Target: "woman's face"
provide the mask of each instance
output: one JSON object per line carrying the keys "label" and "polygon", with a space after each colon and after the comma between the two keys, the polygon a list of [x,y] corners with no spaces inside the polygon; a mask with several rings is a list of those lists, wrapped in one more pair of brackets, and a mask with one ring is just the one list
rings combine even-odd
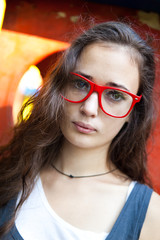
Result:
{"label": "woman's face", "polygon": [[[108,148],[111,142],[121,129],[125,122],[129,120],[129,116],[124,118],[114,118],[105,114],[99,106],[98,98],[98,94],[94,91],[89,98],[85,101],[81,103],[72,103],[65,101],[64,113],[64,117],[61,125],[61,129],[64,136],[67,142],[72,145],[76,146],[80,148]],[[95,83],[99,85],[104,85],[120,86],[123,90],[126,89],[132,93],[136,95],[139,87],[139,77],[138,64],[131,58],[131,54],[127,48],[113,44],[101,43],[95,43],[88,46],[83,50],[79,59],[76,65],[74,72],[85,76]]]}

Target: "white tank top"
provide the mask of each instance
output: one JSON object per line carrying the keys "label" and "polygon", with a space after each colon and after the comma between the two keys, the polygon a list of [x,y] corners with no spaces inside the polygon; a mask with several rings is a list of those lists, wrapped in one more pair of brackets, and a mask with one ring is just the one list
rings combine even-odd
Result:
{"label": "white tank top", "polygon": [[[65,221],[60,217],[56,214],[49,204],[45,195],[40,177],[39,177],[32,192],[28,198],[24,203],[18,213],[15,223],[18,231],[24,240],[66,240],[103,240],[110,234],[105,232],[97,233],[80,229],[73,226]],[[132,190],[136,182],[132,182],[129,187],[128,191],[127,198]]]}

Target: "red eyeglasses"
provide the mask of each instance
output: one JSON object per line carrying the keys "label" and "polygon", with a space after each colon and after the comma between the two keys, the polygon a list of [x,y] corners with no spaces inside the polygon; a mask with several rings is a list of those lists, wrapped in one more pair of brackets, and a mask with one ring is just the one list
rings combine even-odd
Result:
{"label": "red eyeglasses", "polygon": [[88,99],[93,92],[97,92],[98,94],[99,105],[103,112],[111,117],[120,118],[126,117],[131,111],[136,103],[140,101],[142,96],[143,95],[139,96],[133,94],[129,92],[115,87],[105,86],[101,86],[96,84],[83,76],[80,75],[76,73],[70,72],[71,76],[66,83],[62,93],[62,96],[66,101],[74,103],[80,103]]}

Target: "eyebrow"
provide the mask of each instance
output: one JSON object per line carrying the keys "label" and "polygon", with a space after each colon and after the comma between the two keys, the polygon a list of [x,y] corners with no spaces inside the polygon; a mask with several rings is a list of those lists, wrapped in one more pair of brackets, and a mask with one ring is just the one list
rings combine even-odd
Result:
{"label": "eyebrow", "polygon": [[[104,85],[106,86],[115,87],[121,89],[123,89],[129,92],[130,92],[129,89],[127,89],[124,85],[118,84],[114,82],[110,82],[112,81],[108,82]],[[84,73],[83,73],[79,71],[74,72],[88,79],[93,82],[93,77]]]}

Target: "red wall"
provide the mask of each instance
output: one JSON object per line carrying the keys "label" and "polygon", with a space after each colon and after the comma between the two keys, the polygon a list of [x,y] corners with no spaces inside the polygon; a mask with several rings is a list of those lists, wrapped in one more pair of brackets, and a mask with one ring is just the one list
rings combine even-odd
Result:
{"label": "red wall", "polygon": [[[138,30],[144,37],[145,35],[144,31],[150,32],[150,34],[154,40],[154,45],[156,49],[156,58],[160,52],[160,43],[155,39],[160,39],[160,26],[159,15],[152,13],[147,13],[126,8],[88,2],[82,0],[56,1],[51,1],[47,0],[43,1],[36,0],[30,1],[8,1],[2,31],[0,34],[0,51],[2,58],[1,57],[0,78],[0,136],[2,136],[5,131],[13,125],[12,112],[12,106],[19,80],[30,64],[37,64],[43,60],[43,59],[57,51],[65,49],[68,45],[62,44],[67,42],[72,38],[79,33],[79,26],[81,30],[91,24],[94,18],[96,22],[107,20],[117,20],[126,19],[126,21],[130,20],[137,25]],[[148,149],[149,159],[149,168],[155,189],[160,193],[160,179],[159,175],[160,169],[160,163],[159,159],[160,151],[160,130],[159,121],[160,117],[159,114],[155,132],[154,133],[154,140],[151,139]],[[157,63],[156,91],[158,91],[160,83],[159,74],[160,68]],[[55,51],[53,40],[58,40],[60,45]],[[44,47],[39,47],[36,43],[41,42]],[[160,100],[158,98],[157,105],[159,107]],[[41,48],[41,52],[37,52],[38,48]],[[16,40],[12,35],[16,34]]]}

